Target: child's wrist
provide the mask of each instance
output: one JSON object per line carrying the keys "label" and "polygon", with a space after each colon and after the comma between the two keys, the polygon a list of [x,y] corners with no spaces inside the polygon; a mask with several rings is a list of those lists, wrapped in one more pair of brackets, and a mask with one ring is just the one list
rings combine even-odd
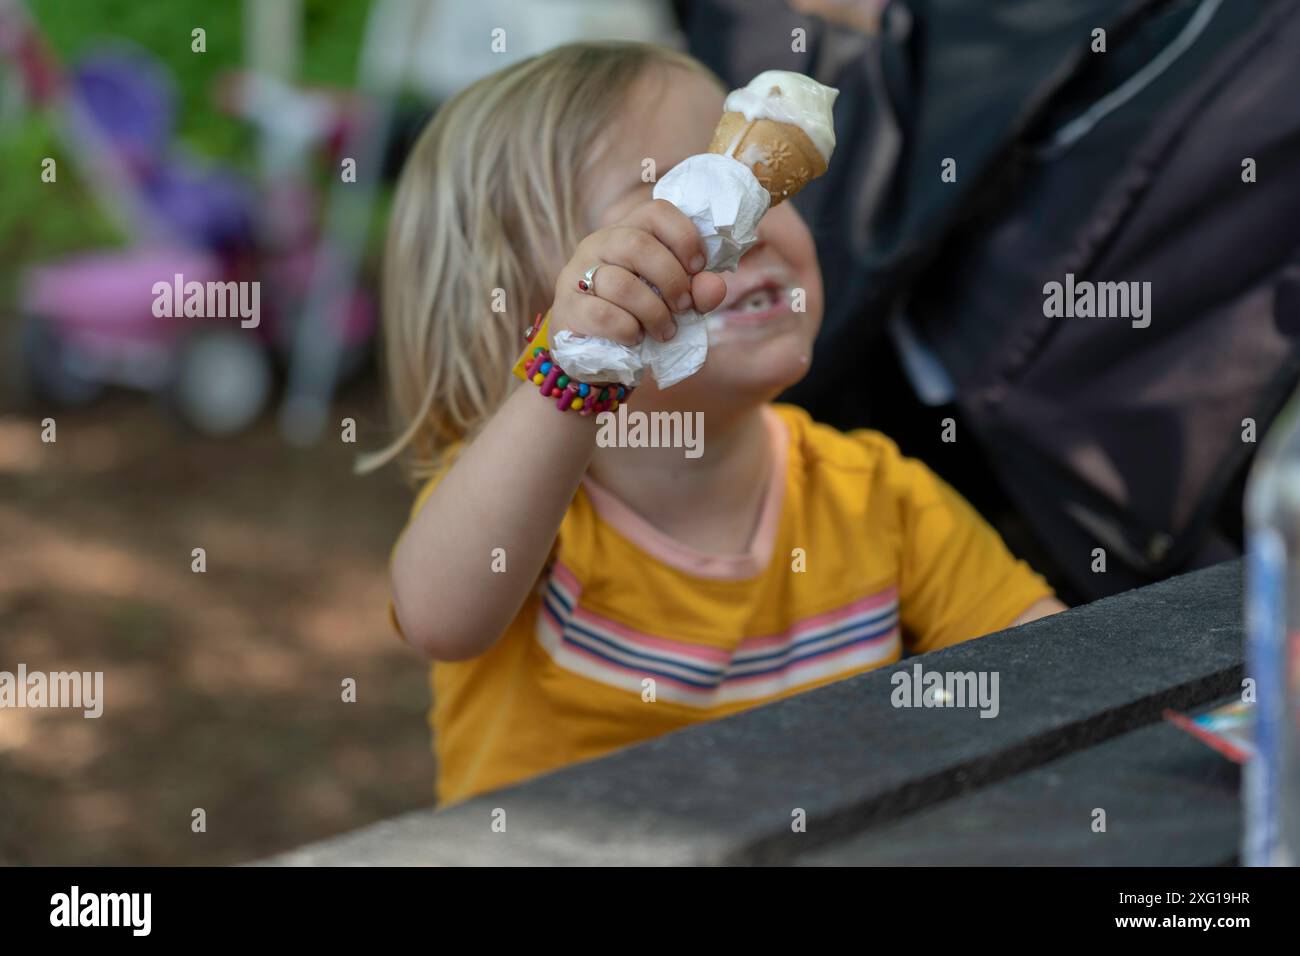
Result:
{"label": "child's wrist", "polygon": [[519,407],[511,413],[522,427],[521,452],[534,461],[551,461],[551,455],[557,453],[567,461],[577,456],[590,445],[594,449],[599,427],[596,415],[556,414],[553,399],[541,396],[538,387],[529,382],[521,382],[512,399]]}
{"label": "child's wrist", "polygon": [[532,357],[524,368],[525,376],[533,385],[537,386],[541,395],[554,398],[557,410],[574,411],[583,416],[616,410],[621,402],[625,400],[631,389],[618,383],[608,384],[579,382],[568,376],[545,348],[540,346],[532,348]]}

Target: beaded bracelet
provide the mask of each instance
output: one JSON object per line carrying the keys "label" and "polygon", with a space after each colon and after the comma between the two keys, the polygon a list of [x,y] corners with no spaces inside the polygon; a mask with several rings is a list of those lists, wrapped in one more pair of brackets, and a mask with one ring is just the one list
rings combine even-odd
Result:
{"label": "beaded bracelet", "polygon": [[632,389],[621,385],[593,385],[573,381],[552,358],[548,349],[534,346],[532,358],[525,367],[525,373],[528,379],[539,386],[542,396],[557,396],[556,407],[562,411],[573,410],[585,415],[616,410]]}
{"label": "beaded bracelet", "polygon": [[540,312],[525,333],[525,339],[532,347],[526,347],[515,364],[513,372],[519,379],[530,381],[539,386],[542,394],[548,397],[556,395],[558,408],[563,411],[574,410],[584,415],[615,409],[635,389],[615,384],[604,385],[573,382],[554,361],[549,349],[548,333],[549,311],[543,316]]}

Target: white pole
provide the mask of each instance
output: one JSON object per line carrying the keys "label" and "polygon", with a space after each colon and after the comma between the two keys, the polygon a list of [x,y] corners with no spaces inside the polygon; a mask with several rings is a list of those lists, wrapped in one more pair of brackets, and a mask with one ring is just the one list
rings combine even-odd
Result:
{"label": "white pole", "polygon": [[298,76],[301,56],[301,27],[302,23],[301,0],[245,0],[243,7],[243,27],[246,65],[250,71],[276,77],[289,83]]}

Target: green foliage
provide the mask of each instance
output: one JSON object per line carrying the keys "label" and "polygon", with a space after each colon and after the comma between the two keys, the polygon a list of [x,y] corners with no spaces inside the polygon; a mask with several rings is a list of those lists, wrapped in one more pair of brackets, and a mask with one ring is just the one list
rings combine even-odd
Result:
{"label": "green foliage", "polygon": [[[147,4],[138,0],[27,0],[30,10],[61,61],[68,63],[108,43],[125,41],[143,49],[169,70],[178,91],[178,135],[181,142],[209,159],[252,169],[252,134],[238,119],[222,114],[213,101],[214,83],[223,73],[244,68],[243,4],[232,0],[169,0]],[[370,0],[302,0],[302,83],[344,87],[352,86]],[[194,53],[191,48],[191,30],[200,27],[206,31],[206,53]]]}
{"label": "green foliage", "polygon": [[[4,201],[0,203],[0,262],[7,264],[0,272],[0,303],[11,303],[18,270],[13,267],[24,262],[40,261],[86,248],[100,248],[120,245],[125,237],[97,206],[83,182],[72,157],[48,117],[33,115],[0,131],[0,182],[4,183]],[[41,182],[42,163],[47,156],[56,161],[57,182]]]}
{"label": "green foliage", "polygon": [[303,46],[300,79],[302,83],[342,87],[352,86],[355,82],[360,49],[372,0],[303,0]]}
{"label": "green foliage", "polygon": [[[104,46],[126,42],[162,63],[176,87],[178,145],[208,161],[252,173],[255,156],[254,133],[239,120],[221,113],[213,99],[215,81],[224,73],[244,67],[243,4],[235,0],[167,0],[153,3],[128,0],[27,0],[27,7],[61,63],[70,64]],[[98,207],[73,156],[50,116],[30,115],[0,128],[0,181],[5,185],[0,209],[0,314],[12,299],[16,277],[22,266],[72,251],[118,245],[126,238]],[[343,87],[352,86],[370,0],[302,0],[301,83]],[[41,159],[52,155],[58,163],[58,184],[40,182]],[[190,32],[198,26],[206,30],[206,53],[192,52]]]}
{"label": "green foliage", "polygon": [[[160,62],[170,72],[178,91],[178,132],[182,142],[209,157],[230,160],[246,152],[247,134],[238,120],[220,114],[210,98],[214,81],[222,72],[240,67],[242,54],[241,3],[231,1],[142,3],[137,0],[29,0],[28,8],[62,63],[69,63],[107,44],[125,42],[138,46]],[[206,54],[191,51],[191,31],[198,26],[206,31]]]}

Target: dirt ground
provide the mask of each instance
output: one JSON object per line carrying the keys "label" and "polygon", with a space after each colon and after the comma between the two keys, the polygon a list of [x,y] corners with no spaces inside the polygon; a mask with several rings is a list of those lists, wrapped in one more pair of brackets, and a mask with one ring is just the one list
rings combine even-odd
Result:
{"label": "dirt ground", "polygon": [[[432,802],[433,765],[425,716],[429,696],[424,665],[388,630],[385,560],[411,500],[395,472],[359,479],[349,471],[356,451],[383,441],[377,387],[364,383],[343,393],[335,420],[350,415],[358,422],[358,444],[343,444],[337,431],[316,449],[297,451],[281,442],[270,415],[250,434],[225,442],[182,435],[144,398],[119,394],[86,411],[56,411],[57,442],[40,442],[40,415],[0,415],[0,671],[104,671],[104,713],[96,720],[68,710],[0,710],[0,864],[223,864],[247,861]],[[192,549],[206,549],[207,573],[191,571]],[[342,681],[356,678],[357,702],[342,701]],[[194,809],[206,812],[206,832],[192,832]]]}

